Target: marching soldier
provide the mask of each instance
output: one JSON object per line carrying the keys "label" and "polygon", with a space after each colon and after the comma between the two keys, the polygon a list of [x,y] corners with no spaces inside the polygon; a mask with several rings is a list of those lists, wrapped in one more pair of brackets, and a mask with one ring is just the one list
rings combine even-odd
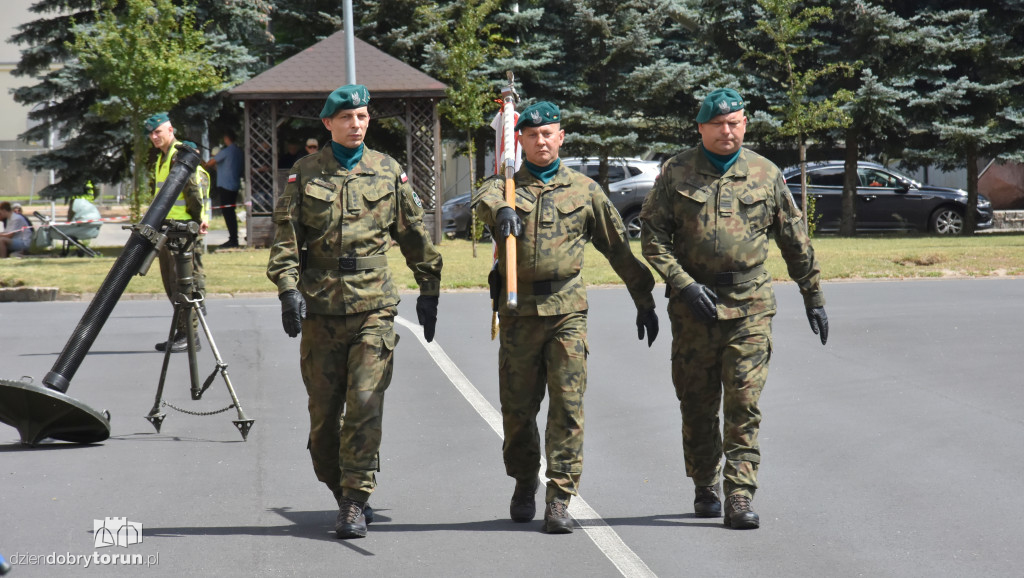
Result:
{"label": "marching soldier", "polygon": [[515,175],[516,199],[514,211],[505,200],[503,179],[491,179],[480,188],[474,201],[480,219],[491,227],[499,244],[518,242],[517,263],[506,263],[504,250],[499,250],[499,272],[503,278],[509,266],[518,271],[518,307],[510,308],[502,295],[499,305],[500,326],[499,385],[504,434],[503,456],[507,474],[517,481],[510,505],[510,518],[517,522],[530,522],[536,514],[535,498],[540,464],[540,441],[536,417],[547,388],[550,406],[546,429],[547,486],[544,531],[550,533],[568,533],[574,531],[567,509],[571,496],[576,495],[582,471],[583,429],[584,425],[583,398],[587,381],[587,294],[581,275],[585,244],[591,241],[625,282],[637,310],[636,322],[640,340],[646,333],[649,346],[657,336],[658,324],[652,292],[654,281],[651,271],[632,254],[621,218],[598,184],[579,172],[561,165],[558,154],[565,136],[558,107],[548,102],[539,102],[523,110],[514,129],[521,132],[520,142],[526,157],[522,167]]}
{"label": "marching soldier", "polygon": [[[339,539],[365,537],[372,512],[367,502],[376,485],[374,472],[379,470],[383,399],[392,377],[393,353],[399,339],[393,327],[400,298],[385,254],[396,240],[421,289],[416,308],[427,341],[434,339],[442,262],[424,227],[421,201],[408,183],[407,175],[393,158],[367,148],[363,143],[368,127],[370,94],[364,85],[344,85],[330,94],[320,115],[333,140],[330,145],[295,162],[273,214],[276,231],[266,274],[278,286],[284,329],[291,338],[300,334],[300,368],[308,396],[310,419],[309,447],[316,476],[331,490],[340,508],[335,528]],[[300,266],[300,251],[309,251]]]}
{"label": "marching soldier", "polygon": [[[724,477],[725,525],[746,530],[759,527],[759,516],[751,508],[760,456],[757,437],[761,414],[757,404],[767,376],[771,347],[771,321],[777,309],[770,276],[764,268],[770,232],[802,293],[811,328],[825,345],[829,331],[818,267],[801,215],[777,166],[742,146],[747,120],[741,95],[730,89],[717,89],[705,98],[696,120],[703,144],[667,160],[642,209],[642,254],[667,282],[672,333],[672,377],[682,414],[685,471],[695,484],[694,506],[697,517],[719,517],[723,512],[717,484]],[[719,406],[725,418],[720,429]]]}

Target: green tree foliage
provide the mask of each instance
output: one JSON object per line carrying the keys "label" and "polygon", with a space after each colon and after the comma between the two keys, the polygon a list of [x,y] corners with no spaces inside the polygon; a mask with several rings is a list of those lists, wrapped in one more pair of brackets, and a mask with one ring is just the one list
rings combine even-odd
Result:
{"label": "green tree foliage", "polygon": [[155,112],[168,110],[186,96],[223,89],[224,82],[219,73],[210,62],[212,54],[205,44],[205,35],[196,25],[193,9],[177,8],[168,0],[126,0],[126,11],[115,13],[116,0],[109,0],[99,12],[95,23],[74,27],[75,40],[68,46],[81,63],[84,76],[93,82],[105,96],[92,105],[92,111],[105,119],[127,127],[131,135],[133,166],[131,200],[133,217],[138,217],[140,205],[148,201],[152,191],[146,186],[145,169],[150,143],[140,129],[145,118]]}
{"label": "green tree foliage", "polygon": [[852,3],[838,0],[832,2],[834,19],[827,30],[827,53],[830,60],[844,60],[847,55],[856,54],[863,67],[858,74],[840,82],[841,86],[851,91],[853,97],[843,106],[851,121],[845,129],[837,131],[845,147],[845,176],[839,234],[850,236],[856,234],[856,191],[860,183],[857,174],[857,163],[861,156],[861,150],[892,154],[902,148],[907,125],[904,112],[911,93],[902,87],[906,81],[904,76],[910,72],[909,62],[917,32],[906,19],[883,7],[865,2]]}
{"label": "green tree foliage", "polygon": [[967,171],[968,208],[965,217],[964,233],[975,231],[979,168],[981,158],[996,158],[1007,153],[1019,155],[1023,134],[1020,117],[1024,80],[1021,75],[1024,58],[1021,53],[1024,5],[1017,1],[1006,0],[987,3],[985,9],[963,9],[945,10],[945,2],[919,2],[910,21],[921,30],[915,64],[916,73],[908,84],[914,93],[909,108],[914,136],[906,152],[906,159],[915,164],[934,164],[945,169],[965,167]]}
{"label": "green tree foliage", "polygon": [[[11,41],[22,46],[20,60],[13,75],[37,79],[36,84],[14,90],[14,100],[31,108],[29,118],[38,123],[20,136],[23,141],[49,143],[55,148],[26,159],[26,166],[33,171],[54,170],[58,180],[41,191],[43,197],[58,198],[79,192],[88,179],[96,183],[120,183],[128,173],[132,154],[132,134],[138,129],[100,116],[94,105],[110,97],[89,79],[80,61],[71,54],[70,46],[74,41],[73,26],[86,27],[96,22],[99,3],[94,0],[40,0],[29,8],[41,18],[20,26]],[[265,58],[258,58],[272,40],[267,32],[268,1],[263,0],[193,0],[197,20],[206,35],[210,61],[232,85],[253,75],[265,66]],[[224,111],[225,93],[192,94],[172,110],[180,131],[188,127],[197,135],[191,139],[202,142],[202,124]],[[119,2],[114,10],[123,13],[127,3]],[[182,6],[185,0],[172,0],[175,6]],[[51,133],[57,142],[50,142]]]}
{"label": "green tree foliage", "polygon": [[[426,47],[426,70],[447,84],[446,99],[439,103],[439,111],[453,126],[466,134],[467,154],[470,160],[470,183],[476,182],[473,169],[475,153],[475,131],[488,125],[494,108],[492,103],[494,96],[484,68],[487,62],[504,54],[503,40],[498,33],[496,24],[488,21],[490,16],[500,5],[500,0],[465,0],[443,6],[434,3],[419,7],[418,15],[435,33],[432,40]],[[473,211],[470,231],[475,232],[475,211]]]}
{"label": "green tree foliage", "polygon": [[[801,0],[757,0],[756,5],[762,11],[755,28],[767,41],[767,48],[753,47],[747,51],[745,57],[757,62],[757,74],[774,81],[785,97],[783,101],[769,106],[780,122],[775,134],[780,138],[794,138],[798,147],[801,171],[801,188],[805,214],[807,210],[806,177],[806,149],[809,138],[831,129],[844,128],[850,124],[850,118],[842,107],[853,98],[848,89],[837,89],[823,96],[822,83],[835,75],[847,76],[853,73],[856,64],[845,62],[827,62],[817,66],[812,52],[824,43],[809,32],[813,25],[832,16],[831,8],[823,6],[803,8]],[[813,215],[807,214],[807,221],[813,220]]]}

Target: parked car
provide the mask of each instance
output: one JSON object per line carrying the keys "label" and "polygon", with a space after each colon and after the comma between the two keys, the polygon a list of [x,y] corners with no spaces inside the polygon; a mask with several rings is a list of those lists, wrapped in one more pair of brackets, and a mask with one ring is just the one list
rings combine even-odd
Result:
{"label": "parked car", "polygon": [[[471,193],[466,193],[452,198],[442,204],[442,222],[443,234],[449,238],[460,237],[469,238],[469,233],[471,225],[471,212],[470,207]],[[485,231],[484,238],[489,238],[489,234]]]}
{"label": "parked car", "polygon": [[[858,185],[855,200],[856,226],[858,230],[906,230],[936,233],[942,235],[957,235],[962,232],[967,208],[967,193],[963,190],[924,184],[898,171],[873,162],[859,161],[857,172]],[[823,232],[838,231],[842,213],[842,197],[845,169],[844,160],[809,163],[807,167],[807,190],[814,200],[817,217],[817,230]],[[984,230],[993,227],[993,215],[991,201],[979,194],[976,214],[977,230]],[[798,205],[802,207],[799,166],[783,170],[784,177]]]}
{"label": "parked car", "polygon": [[[642,203],[652,188],[659,173],[660,163],[656,161],[647,161],[636,158],[609,158],[608,177],[609,186],[606,192],[622,218],[630,239],[640,239],[640,221],[639,216]],[[566,166],[581,172],[597,181],[600,159],[569,157],[561,160]]]}

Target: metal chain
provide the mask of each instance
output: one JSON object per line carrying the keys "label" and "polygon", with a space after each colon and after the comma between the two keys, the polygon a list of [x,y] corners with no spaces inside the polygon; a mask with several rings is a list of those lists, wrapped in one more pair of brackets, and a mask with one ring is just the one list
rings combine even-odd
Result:
{"label": "metal chain", "polygon": [[176,406],[164,400],[160,403],[165,406],[169,407],[182,413],[197,416],[210,416],[225,412],[235,407],[235,404],[231,404],[223,409],[206,412],[199,412],[187,410]]}

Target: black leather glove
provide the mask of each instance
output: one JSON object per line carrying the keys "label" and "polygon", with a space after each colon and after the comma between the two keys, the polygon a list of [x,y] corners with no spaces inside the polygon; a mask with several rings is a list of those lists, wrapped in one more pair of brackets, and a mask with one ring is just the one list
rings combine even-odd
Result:
{"label": "black leather glove", "polygon": [[438,304],[438,296],[434,296],[420,295],[417,300],[416,309],[418,321],[424,329],[424,336],[427,343],[432,342],[435,334]]}
{"label": "black leather glove", "polygon": [[808,319],[812,330],[817,335],[819,335],[822,345],[826,344],[828,336],[828,318],[823,306],[806,309]]}
{"label": "black leather glove", "polygon": [[716,308],[717,300],[715,293],[700,283],[694,283],[681,290],[682,296],[690,308],[697,319],[703,322],[708,323],[716,321],[718,317]]}
{"label": "black leather glove", "polygon": [[654,309],[651,309],[637,312],[636,323],[638,334],[638,339],[643,340],[646,332],[649,347],[654,343],[659,331],[659,325],[658,318]]}
{"label": "black leather glove", "polygon": [[293,338],[300,334],[302,329],[302,321],[306,316],[306,304],[304,298],[298,290],[294,289],[289,289],[279,295],[279,298],[282,304],[282,318],[284,330],[289,336]]}
{"label": "black leather glove", "polygon": [[496,213],[496,222],[499,238],[506,238],[510,235],[517,237],[521,237],[523,230],[523,222],[515,210],[509,207],[503,207]]}

